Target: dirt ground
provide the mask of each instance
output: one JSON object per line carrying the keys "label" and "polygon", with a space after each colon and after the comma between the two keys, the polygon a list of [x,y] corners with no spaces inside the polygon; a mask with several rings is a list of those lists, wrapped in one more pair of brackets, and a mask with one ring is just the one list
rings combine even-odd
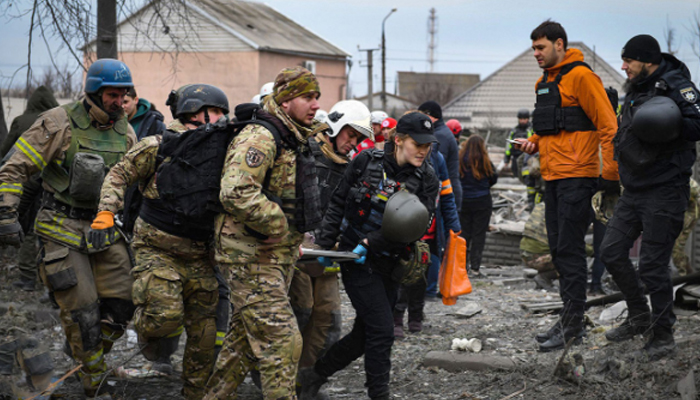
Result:
{"label": "dirt ground", "polygon": [[[584,366],[579,378],[562,379],[553,377],[553,372],[563,352],[538,353],[534,335],[549,328],[557,320],[554,315],[529,314],[520,306],[523,301],[557,301],[558,295],[534,289],[534,283],[524,282],[511,287],[498,284],[499,276],[489,276],[473,281],[474,293],[461,297],[456,306],[445,306],[440,302],[428,302],[425,310],[426,318],[424,331],[418,334],[406,334],[406,338],[395,343],[392,354],[391,390],[394,399],[610,399],[671,399],[682,398],[677,390],[677,382],[694,370],[695,384],[700,383],[700,314],[695,310],[678,310],[675,336],[680,348],[675,356],[655,362],[634,361],[631,356],[644,345],[642,337],[626,343],[607,343],[603,332],[611,326],[598,326],[598,318],[605,307],[593,307],[586,312],[594,325],[588,327],[588,335],[583,344],[571,347],[569,354],[581,354]],[[48,345],[56,365],[54,377],[59,378],[72,369],[72,361],[62,353],[63,337],[60,326],[46,313],[37,318],[27,311],[32,308],[45,309],[50,307],[37,302],[43,291],[25,292],[16,289],[10,284],[18,275],[12,261],[5,260],[0,269],[0,304],[11,302],[19,306],[0,308],[0,339],[9,333],[15,325]],[[431,350],[448,351],[453,338],[479,338],[484,345],[480,354],[509,357],[518,364],[513,370],[467,371],[456,373],[422,365],[425,355]],[[119,379],[110,377],[105,382],[113,399],[180,399],[181,381],[176,377]],[[332,399],[365,399],[363,359],[361,359],[332,378],[326,388]],[[109,366],[129,368],[138,373],[148,369],[149,363],[136,353],[135,333],[131,332],[119,341],[107,358]],[[71,377],[54,394],[53,398],[70,399],[83,399],[78,382]],[[239,400],[262,399],[261,394],[247,378],[239,391]],[[470,318],[452,315],[470,302],[477,302],[482,312]],[[344,328],[351,327],[354,314],[348,299],[343,292]],[[176,370],[181,371],[182,345],[174,359]],[[605,368],[614,364],[623,368]]]}

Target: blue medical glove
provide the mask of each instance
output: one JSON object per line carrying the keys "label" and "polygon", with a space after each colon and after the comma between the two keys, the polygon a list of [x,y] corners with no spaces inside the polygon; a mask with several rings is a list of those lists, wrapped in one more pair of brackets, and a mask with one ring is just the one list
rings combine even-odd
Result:
{"label": "blue medical glove", "polygon": [[318,262],[323,266],[325,267],[329,267],[333,264],[332,260],[327,257],[317,257]]}
{"label": "blue medical glove", "polygon": [[364,264],[366,260],[367,250],[367,249],[364,245],[360,244],[352,251],[352,252],[359,255],[361,257],[359,258],[354,260],[355,263],[360,264]]}

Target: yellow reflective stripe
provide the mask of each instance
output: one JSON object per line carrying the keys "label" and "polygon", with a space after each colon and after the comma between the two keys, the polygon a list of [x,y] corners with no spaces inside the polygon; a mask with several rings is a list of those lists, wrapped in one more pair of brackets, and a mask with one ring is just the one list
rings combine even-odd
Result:
{"label": "yellow reflective stripe", "polygon": [[21,136],[14,145],[23,153],[36,165],[42,170],[46,167],[46,163],[42,156]]}
{"label": "yellow reflective stripe", "polygon": [[222,346],[225,336],[225,332],[219,331],[218,330],[216,334],[216,338],[215,345],[218,346]]}
{"label": "yellow reflective stripe", "polygon": [[38,233],[42,233],[48,236],[56,239],[63,242],[67,242],[73,244],[78,247],[81,245],[81,237],[76,235],[54,226],[52,226],[42,222],[36,221],[35,227]]}
{"label": "yellow reflective stripe", "polygon": [[23,190],[21,184],[11,183],[4,183],[0,184],[0,193],[13,193],[21,195]]}
{"label": "yellow reflective stripe", "polygon": [[104,361],[103,358],[103,349],[100,349],[98,352],[93,355],[88,357],[84,360],[84,365],[85,363],[86,367],[90,368]]}
{"label": "yellow reflective stripe", "polygon": [[170,338],[180,335],[181,335],[184,330],[184,326],[180,325],[175,331],[165,337]]}

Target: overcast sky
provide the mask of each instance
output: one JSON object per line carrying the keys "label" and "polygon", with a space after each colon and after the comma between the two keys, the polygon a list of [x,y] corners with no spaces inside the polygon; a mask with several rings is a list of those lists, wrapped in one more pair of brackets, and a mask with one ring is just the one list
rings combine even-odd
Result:
{"label": "overcast sky", "polygon": [[[437,14],[437,40],[435,72],[479,73],[483,79],[531,46],[529,35],[533,28],[548,17],[559,22],[567,29],[569,41],[582,41],[617,69],[620,65],[620,50],[627,40],[636,34],[645,33],[656,36],[665,52],[664,33],[668,25],[675,29],[679,51],[677,56],[688,65],[696,82],[700,72],[700,64],[691,47],[693,38],[690,32],[694,16],[700,13],[700,3],[696,0],[577,0],[542,1],[504,0],[437,0],[431,1],[403,0],[265,0],[266,3],[352,55],[351,86],[354,95],[364,95],[367,89],[366,53],[358,51],[358,45],[362,48],[378,48],[381,40],[381,23],[394,6],[399,10],[386,20],[387,60],[387,90],[393,91],[397,70],[423,72],[429,71],[427,59],[429,9],[435,7]],[[28,17],[18,20],[8,20],[6,15],[0,28],[0,43],[4,56],[0,62],[0,82],[5,87],[9,74],[26,62]],[[44,43],[34,38],[34,66],[49,66],[50,62]],[[380,90],[380,52],[376,51],[374,59],[374,90]]]}

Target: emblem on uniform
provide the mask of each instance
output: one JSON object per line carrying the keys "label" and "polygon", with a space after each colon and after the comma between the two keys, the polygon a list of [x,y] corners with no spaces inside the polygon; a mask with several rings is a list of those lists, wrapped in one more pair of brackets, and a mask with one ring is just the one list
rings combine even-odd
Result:
{"label": "emblem on uniform", "polygon": [[425,128],[427,129],[431,129],[431,121],[427,120],[425,120],[424,123]]}
{"label": "emblem on uniform", "polygon": [[260,167],[265,159],[265,156],[263,152],[251,146],[246,154],[246,163],[249,167],[254,168]]}
{"label": "emblem on uniform", "polygon": [[688,88],[681,89],[680,92],[683,98],[687,101],[691,103],[695,103],[697,100],[698,96],[696,92],[693,87],[686,87]]}

